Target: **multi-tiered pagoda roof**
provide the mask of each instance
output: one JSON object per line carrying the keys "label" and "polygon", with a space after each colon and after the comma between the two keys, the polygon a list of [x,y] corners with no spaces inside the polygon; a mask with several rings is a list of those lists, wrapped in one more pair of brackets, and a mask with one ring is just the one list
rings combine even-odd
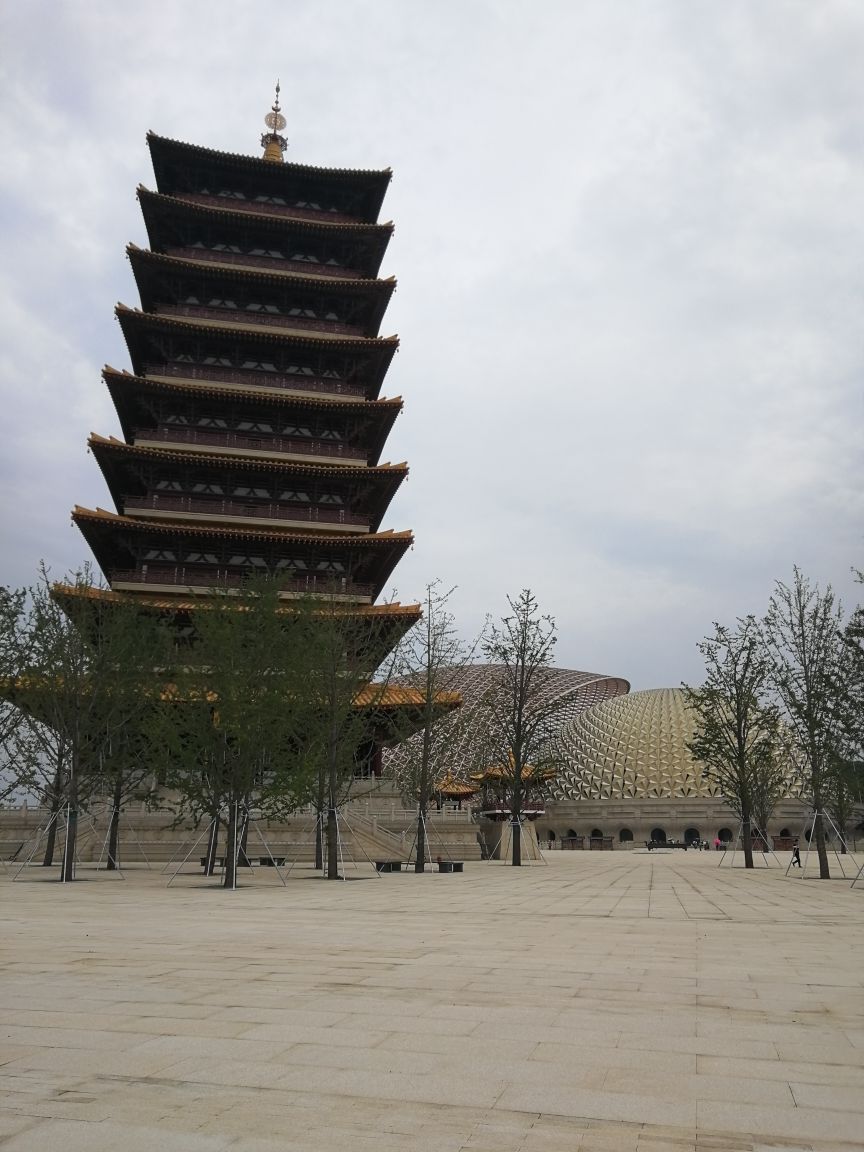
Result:
{"label": "multi-tiered pagoda roof", "polygon": [[417,606],[374,605],[398,561],[413,541],[410,531],[381,531],[387,508],[408,471],[404,463],[381,462],[385,442],[403,402],[380,394],[399,339],[379,333],[396,281],[377,276],[394,226],[377,222],[391,172],[330,169],[283,162],[284,140],[274,132],[263,136],[264,158],[239,156],[148,134],[156,188],[137,190],[150,247],[128,246],[140,306],[117,305],[116,313],[128,347],[132,371],[105,366],[103,376],[118,414],[123,439],[93,434],[89,442],[114,502],[114,510],[75,508],[73,514],[113,592],[184,612],[210,589],[230,589],[267,572],[276,578],[285,601],[299,595],[319,595],[361,614],[383,614],[407,627],[420,615]]}

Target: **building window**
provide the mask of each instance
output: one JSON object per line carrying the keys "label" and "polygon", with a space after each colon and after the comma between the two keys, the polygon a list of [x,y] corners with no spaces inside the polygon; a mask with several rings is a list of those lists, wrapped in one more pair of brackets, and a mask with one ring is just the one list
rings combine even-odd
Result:
{"label": "building window", "polygon": [[724,828],[719,829],[717,836],[721,843],[727,844],[731,842],[733,837],[732,831],[728,828],[724,827]]}
{"label": "building window", "polygon": [[633,832],[627,828],[622,828],[619,832],[619,842],[624,843],[633,842]]}
{"label": "building window", "polygon": [[656,843],[666,843],[666,834],[664,829],[659,827],[651,830],[650,839]]}

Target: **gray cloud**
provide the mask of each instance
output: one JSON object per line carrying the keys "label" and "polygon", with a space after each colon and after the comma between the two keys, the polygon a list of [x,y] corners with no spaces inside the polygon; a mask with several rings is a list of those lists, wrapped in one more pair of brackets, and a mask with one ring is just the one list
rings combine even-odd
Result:
{"label": "gray cloud", "polygon": [[129,363],[111,310],[116,299],[135,302],[123,245],[145,240],[133,189],[151,182],[145,130],[253,155],[274,77],[281,76],[292,159],[335,166],[394,167],[395,177],[383,211],[398,227],[382,271],[401,280],[383,328],[403,337],[385,389],[407,400],[386,454],[411,462],[411,477],[394,502],[387,523],[416,530],[417,543],[394,577],[402,598],[414,598],[435,575],[456,584],[464,629],[503,609],[505,594],[530,584],[560,624],[560,663],[628,676],[641,688],[699,676],[694,644],[714,620],[763,609],[774,577],[788,578],[793,562],[855,599],[849,567],[861,561],[862,201],[864,197],[864,13],[858,3],[672,0],[640,6],[620,0],[406,4],[394,0],[275,3],[37,3],[7,7],[0,20],[6,55],[2,124],[4,253],[0,289],[5,334],[0,357],[8,445],[0,469],[6,582],[28,581],[42,555],[60,572],[87,558],[83,540],[67,526],[71,504],[107,504],[108,495],[84,443],[88,431],[118,432],[98,370]]}

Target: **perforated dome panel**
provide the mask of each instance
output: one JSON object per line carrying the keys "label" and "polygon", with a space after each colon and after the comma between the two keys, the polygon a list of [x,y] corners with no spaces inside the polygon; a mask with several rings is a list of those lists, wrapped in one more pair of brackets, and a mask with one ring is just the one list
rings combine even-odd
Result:
{"label": "perforated dome panel", "polygon": [[693,759],[685,744],[694,737],[694,719],[679,689],[657,689],[637,692],[605,701],[577,718],[561,732],[567,765],[551,785],[557,799],[708,797],[721,795],[717,783],[704,777],[701,765]]}
{"label": "perforated dome panel", "polygon": [[[481,722],[480,702],[495,679],[496,665],[478,664],[459,669],[444,677],[442,687],[462,693],[463,703],[457,714],[443,720],[436,727],[436,737],[446,738],[448,732],[452,733],[452,742],[448,748],[447,769],[459,777],[466,778],[468,773],[477,770],[476,756],[472,750]],[[588,709],[629,691],[629,683],[621,678],[567,669],[552,669],[543,695],[545,699],[562,701],[558,717],[562,730],[567,727]],[[414,750],[423,738],[419,732],[396,748],[384,750],[384,770],[399,779],[401,767],[415,757]]]}

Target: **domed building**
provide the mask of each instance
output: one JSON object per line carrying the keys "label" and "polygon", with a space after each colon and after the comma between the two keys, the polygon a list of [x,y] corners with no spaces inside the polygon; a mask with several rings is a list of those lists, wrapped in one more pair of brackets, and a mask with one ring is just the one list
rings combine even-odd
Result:
{"label": "domed building", "polygon": [[[540,841],[555,842],[612,838],[618,848],[650,841],[732,840],[737,831],[738,819],[723,798],[717,782],[706,775],[687,747],[695,734],[694,718],[681,689],[652,689],[608,699],[571,721],[560,732],[566,763],[550,786],[555,802],[547,803],[545,816],[538,830]],[[787,798],[778,803],[768,834],[798,834],[805,811],[795,798],[798,783],[790,777]]]}
{"label": "domed building", "polygon": [[[460,692],[463,702],[459,712],[440,721],[452,734],[447,771],[459,778],[464,778],[478,767],[474,745],[477,741],[479,726],[482,722],[481,702],[495,678],[497,665],[473,664],[452,672],[446,679],[447,690]],[[543,700],[561,702],[557,718],[562,727],[570,725],[588,710],[627,693],[630,687],[629,682],[622,678],[568,669],[553,668],[542,696]],[[413,749],[422,739],[422,733],[417,733],[402,744],[383,752],[384,773],[399,780],[401,765],[412,756]]]}

